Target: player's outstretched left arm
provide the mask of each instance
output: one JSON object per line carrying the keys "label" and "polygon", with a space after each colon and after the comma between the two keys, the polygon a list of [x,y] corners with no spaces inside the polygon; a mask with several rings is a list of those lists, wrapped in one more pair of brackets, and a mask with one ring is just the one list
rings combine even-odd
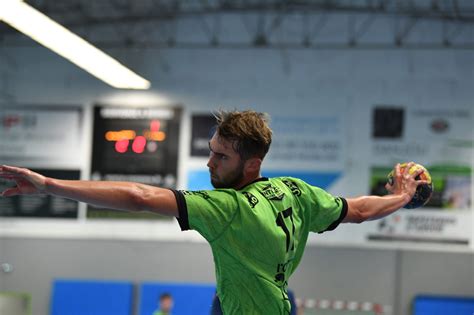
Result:
{"label": "player's outstretched left arm", "polygon": [[86,203],[103,208],[135,212],[144,211],[148,211],[170,216],[179,217],[177,203],[174,194],[171,190],[132,182],[93,181],[73,180],[62,180],[46,177],[28,169],[3,165],[5,166],[0,166],[0,177],[15,183],[14,187],[8,188],[1,193],[1,196],[6,197],[21,195],[49,194]]}
{"label": "player's outstretched left arm", "polygon": [[418,186],[424,184],[428,184],[428,181],[424,180],[415,180],[416,177],[424,171],[420,169],[410,174],[409,172],[410,168],[416,164],[413,162],[409,162],[405,168],[401,169],[400,164],[396,164],[394,168],[395,179],[392,185],[387,184],[386,188],[392,194],[384,196],[363,196],[355,198],[347,198],[348,208],[348,212],[343,222],[360,223],[365,221],[378,219],[386,216],[396,211],[406,205],[413,197]]}

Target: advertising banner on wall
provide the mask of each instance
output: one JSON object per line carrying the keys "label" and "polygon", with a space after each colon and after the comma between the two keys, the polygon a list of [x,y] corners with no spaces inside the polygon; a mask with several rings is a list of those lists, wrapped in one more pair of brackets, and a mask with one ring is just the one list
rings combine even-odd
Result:
{"label": "advertising banner on wall", "polygon": [[424,165],[430,173],[434,184],[434,191],[431,199],[423,208],[400,210],[395,214],[378,222],[376,229],[367,234],[367,239],[371,241],[407,241],[436,243],[469,244],[472,233],[472,174],[473,148],[473,113],[471,109],[454,109],[446,108],[440,109],[406,108],[402,106],[381,106],[373,107],[372,118],[372,132],[370,168],[371,172],[370,185],[371,193],[381,195],[386,194],[384,186],[387,181],[387,175],[395,163],[413,161]]}
{"label": "advertising banner on wall", "polygon": [[82,108],[70,106],[14,106],[0,107],[0,159],[1,163],[29,166],[48,166],[74,168],[79,169],[81,165],[81,138],[83,134],[82,129]]}
{"label": "advertising banner on wall", "polygon": [[278,176],[292,176],[300,178],[313,185],[328,189],[343,173],[345,165],[346,143],[346,125],[340,108],[334,107],[303,115],[272,115],[271,120],[271,127],[273,131],[273,140],[271,148],[264,165],[263,174],[269,177]]}
{"label": "advertising banner on wall", "polygon": [[[0,164],[8,164],[30,168],[46,176],[63,179],[80,179],[80,172],[83,161],[82,156],[83,114],[82,108],[77,106],[10,106],[0,107]],[[53,196],[43,195],[19,196],[8,198],[0,198],[0,216],[5,217],[38,218],[77,218],[79,206],[77,202]],[[12,183],[5,180],[0,180],[0,190],[10,187]]]}

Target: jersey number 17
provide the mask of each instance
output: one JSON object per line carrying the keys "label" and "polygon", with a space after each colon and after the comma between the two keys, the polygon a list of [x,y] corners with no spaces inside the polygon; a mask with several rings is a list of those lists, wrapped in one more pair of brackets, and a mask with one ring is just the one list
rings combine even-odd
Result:
{"label": "jersey number 17", "polygon": [[[293,219],[293,212],[292,207],[290,207],[285,210],[278,213],[276,221],[277,226],[281,227],[284,232],[286,236],[286,251],[287,253],[290,249],[291,246],[291,250],[294,250],[294,241],[292,238],[294,235],[295,231],[295,227]],[[286,223],[285,222],[285,218],[288,218],[289,216],[291,223],[291,229],[292,227],[291,234],[288,227]]]}

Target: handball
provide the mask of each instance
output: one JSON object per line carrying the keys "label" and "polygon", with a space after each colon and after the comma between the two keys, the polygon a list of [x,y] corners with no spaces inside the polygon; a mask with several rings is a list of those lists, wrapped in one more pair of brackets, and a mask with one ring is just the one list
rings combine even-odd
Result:
{"label": "handball", "polygon": [[[409,174],[414,174],[417,170],[421,169],[424,171],[415,178],[417,180],[424,180],[428,181],[428,184],[422,184],[418,186],[414,195],[410,202],[403,207],[407,209],[412,209],[421,207],[425,205],[430,199],[432,195],[434,189],[432,180],[430,175],[427,169],[423,166],[419,164],[416,164],[409,169]],[[393,185],[394,181],[394,169],[388,175],[388,181],[389,185]],[[400,170],[403,171],[406,167],[408,163],[401,163],[400,166]]]}

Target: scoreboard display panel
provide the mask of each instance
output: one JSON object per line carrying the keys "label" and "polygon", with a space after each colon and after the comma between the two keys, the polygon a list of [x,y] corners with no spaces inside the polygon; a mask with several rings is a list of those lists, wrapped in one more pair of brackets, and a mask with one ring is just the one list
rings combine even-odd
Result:
{"label": "scoreboard display panel", "polygon": [[[177,178],[177,168],[179,141],[179,134],[182,110],[180,107],[139,107],[107,106],[95,105],[94,110],[92,160],[91,167],[91,180],[128,181],[139,182],[145,184],[168,188],[176,188]],[[89,207],[88,216],[96,216],[103,217],[103,215],[94,214],[93,207]]]}

